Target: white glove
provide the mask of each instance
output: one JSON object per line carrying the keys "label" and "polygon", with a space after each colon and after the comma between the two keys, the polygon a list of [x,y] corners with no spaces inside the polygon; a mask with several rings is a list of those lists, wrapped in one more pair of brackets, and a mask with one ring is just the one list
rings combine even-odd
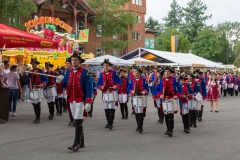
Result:
{"label": "white glove", "polygon": [[89,103],[88,102],[85,106],[85,111],[88,112],[91,110],[91,104]]}

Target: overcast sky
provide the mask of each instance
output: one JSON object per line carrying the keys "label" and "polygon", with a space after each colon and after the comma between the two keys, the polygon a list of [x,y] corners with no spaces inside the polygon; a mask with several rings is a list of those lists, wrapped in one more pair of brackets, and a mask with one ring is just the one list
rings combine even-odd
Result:
{"label": "overcast sky", "polygon": [[[206,13],[209,15],[212,14],[212,18],[211,19],[206,21],[207,25],[212,25],[212,23],[215,27],[219,22],[231,21],[231,22],[235,21],[239,21],[240,23],[240,0],[202,0],[203,3],[207,5],[207,9]],[[167,14],[170,10],[170,4],[173,0],[146,0],[147,2],[147,8],[146,21],[151,15],[154,19],[159,20],[160,23],[163,23],[162,18],[167,15]],[[179,5],[183,7],[186,7],[189,0],[176,0]]]}

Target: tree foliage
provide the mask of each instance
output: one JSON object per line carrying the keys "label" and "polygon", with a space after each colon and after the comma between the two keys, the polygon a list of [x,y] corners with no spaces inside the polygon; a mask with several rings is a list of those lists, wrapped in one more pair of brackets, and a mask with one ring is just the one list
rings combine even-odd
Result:
{"label": "tree foliage", "polygon": [[35,4],[31,1],[33,0],[1,0],[0,7],[0,23],[3,23],[12,26],[22,29],[25,29],[25,27],[19,23],[20,19],[26,17],[28,17],[31,13],[36,12],[37,8]]}
{"label": "tree foliage", "polygon": [[121,38],[116,39],[112,40],[113,35],[117,35],[119,37],[127,34],[128,28],[132,29],[137,20],[137,15],[129,10],[124,9],[125,5],[125,4],[129,2],[129,0],[88,0],[90,6],[94,9],[96,13],[96,17],[94,18],[94,22],[95,26],[100,25],[101,27],[101,31],[99,31],[102,36],[104,40],[104,41],[100,43],[105,52],[108,52],[114,49],[122,49],[126,48],[129,43],[129,41],[128,40],[124,40]]}
{"label": "tree foliage", "polygon": [[191,43],[193,43],[195,38],[197,37],[199,31],[201,31],[206,25],[205,21],[211,18],[211,15],[205,15],[205,11],[207,10],[207,6],[200,0],[192,0],[186,4],[189,5],[185,8],[183,8],[184,12],[183,14],[184,16],[185,21],[182,27],[182,32],[186,35],[187,35]]}
{"label": "tree foliage", "polygon": [[235,60],[233,64],[235,65],[233,66],[240,67],[240,54]]}
{"label": "tree foliage", "polygon": [[159,32],[154,36],[157,36],[161,34],[162,33],[163,33],[165,27],[164,24],[160,24],[159,21],[154,19],[150,16],[147,20],[145,24],[145,28],[147,28],[154,31]]}
{"label": "tree foliage", "polygon": [[157,50],[166,51],[170,51],[171,53],[171,36],[178,35],[178,48],[177,46],[178,51],[176,52],[188,53],[190,48],[190,44],[188,38],[179,32],[178,31],[177,29],[168,28],[160,35],[156,37],[155,44],[155,49]]}
{"label": "tree foliage", "polygon": [[182,24],[182,18],[183,16],[182,7],[180,6],[179,5],[176,1],[177,0],[173,0],[171,4],[170,5],[171,9],[168,13],[168,15],[162,18],[165,22],[165,26],[169,28],[180,28]]}

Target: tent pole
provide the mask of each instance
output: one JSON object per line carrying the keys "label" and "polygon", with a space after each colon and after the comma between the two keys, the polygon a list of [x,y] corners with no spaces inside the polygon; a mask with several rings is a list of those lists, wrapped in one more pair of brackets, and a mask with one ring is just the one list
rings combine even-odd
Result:
{"label": "tent pole", "polygon": [[141,58],[140,53],[140,47],[139,50],[139,58]]}

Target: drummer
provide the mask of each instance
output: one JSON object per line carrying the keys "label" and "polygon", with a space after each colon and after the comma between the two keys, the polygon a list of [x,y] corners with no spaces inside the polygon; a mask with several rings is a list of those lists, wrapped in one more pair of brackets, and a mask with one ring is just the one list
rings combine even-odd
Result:
{"label": "drummer", "polygon": [[[28,74],[28,85],[30,90],[39,89],[42,91],[42,87],[45,87],[48,82],[48,80],[46,76],[39,75],[39,73],[44,73],[44,71],[38,68],[38,64],[39,66],[40,62],[38,62],[36,58],[32,59],[31,58],[31,63],[33,70],[31,70],[31,72],[35,72],[37,74]],[[33,122],[36,123],[40,123],[41,105],[41,99],[40,97],[37,99],[33,99],[31,102],[34,108],[34,110],[36,118]]]}
{"label": "drummer", "polygon": [[135,96],[143,98],[143,103],[145,104],[141,104],[144,106],[137,106],[134,104],[136,122],[137,122],[137,127],[136,131],[137,131],[140,133],[144,132],[143,131],[143,125],[144,117],[146,116],[147,98],[146,94],[147,95],[149,91],[148,84],[145,78],[141,76],[142,71],[140,67],[136,67],[133,73],[135,77],[135,79],[132,79],[129,88],[129,94],[131,94],[135,99]]}
{"label": "drummer", "polygon": [[[104,67],[104,71],[99,74],[99,78],[97,84],[98,88],[104,93],[102,94],[111,94],[114,98],[114,93],[119,87],[120,84],[121,86],[121,81],[117,74],[117,72],[109,68],[114,65],[108,60],[110,59],[105,59],[101,65]],[[111,130],[113,127],[113,123],[115,115],[115,101],[111,102],[108,102],[104,101],[104,105],[105,113],[107,121],[107,126],[106,124],[105,128],[109,128]]]}
{"label": "drummer", "polygon": [[[47,100],[47,102],[49,110],[50,115],[47,117],[51,120],[53,119],[54,115],[54,108],[55,96],[58,96],[56,95],[48,95]],[[45,88],[46,89],[50,89],[55,90],[55,93],[57,93],[56,90],[56,78],[52,77],[48,77],[50,76],[46,77],[48,78],[48,82]],[[45,65],[46,70],[46,74],[53,76],[57,76],[56,72],[52,71],[52,68],[55,66],[49,62],[46,62]],[[57,114],[59,114],[59,111],[57,107],[56,106],[57,110]]]}
{"label": "drummer", "polygon": [[227,95],[227,91],[228,85],[230,80],[226,72],[224,72],[223,77],[223,84],[222,85],[224,96],[225,98]]}
{"label": "drummer", "polygon": [[190,128],[189,124],[190,120],[189,110],[185,108],[188,104],[188,100],[194,98],[194,92],[192,90],[190,85],[187,80],[188,80],[188,78],[186,75],[185,77],[181,76],[178,79],[178,80],[180,83],[182,87],[182,93],[180,95],[180,113],[182,116],[182,121],[184,125],[184,132],[188,133],[190,132]]}
{"label": "drummer", "polygon": [[[161,100],[164,101],[170,100],[172,99],[177,100],[179,97],[182,91],[182,88],[180,84],[177,80],[176,78],[171,75],[172,74],[175,72],[171,67],[167,66],[161,71],[161,74],[164,74],[164,78],[161,79],[160,82],[159,86],[160,88],[158,96],[160,96]],[[165,114],[165,120],[167,128],[167,130],[165,133],[165,135],[167,135],[170,137],[172,137],[173,133],[174,123],[174,113],[167,113],[169,114]]]}
{"label": "drummer", "polygon": [[[134,64],[130,67],[131,71],[129,74],[128,72],[128,76],[127,77],[131,79],[134,79],[135,77],[133,73],[134,69],[135,67],[136,69],[136,64]],[[131,112],[132,115],[135,114],[135,111],[132,103],[132,114]],[[132,102],[132,96],[131,98],[131,104]]]}

